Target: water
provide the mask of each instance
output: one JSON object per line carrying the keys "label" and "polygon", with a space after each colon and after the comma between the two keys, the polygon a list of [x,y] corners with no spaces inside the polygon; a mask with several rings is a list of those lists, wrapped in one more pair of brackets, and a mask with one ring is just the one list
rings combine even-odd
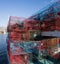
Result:
{"label": "water", "polygon": [[7,48],[7,44],[6,40],[7,34],[0,34],[0,64],[10,64],[8,63],[8,59]]}

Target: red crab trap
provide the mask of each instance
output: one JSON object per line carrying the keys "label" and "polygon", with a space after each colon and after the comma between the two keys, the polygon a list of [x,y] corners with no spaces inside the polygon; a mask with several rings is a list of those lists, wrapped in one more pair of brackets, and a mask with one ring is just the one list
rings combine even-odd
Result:
{"label": "red crab trap", "polygon": [[9,51],[7,52],[9,52],[9,56],[10,64],[27,64],[28,62],[28,53],[26,53],[23,49],[21,45],[20,47],[20,43],[15,43],[11,42],[10,45]]}

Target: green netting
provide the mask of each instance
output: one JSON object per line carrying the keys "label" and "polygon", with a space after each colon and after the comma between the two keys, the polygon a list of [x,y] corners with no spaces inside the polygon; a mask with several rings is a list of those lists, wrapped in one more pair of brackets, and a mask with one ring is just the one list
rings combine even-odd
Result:
{"label": "green netting", "polygon": [[55,13],[60,12],[60,2],[58,1],[53,2],[55,3],[51,3],[42,9],[40,10],[30,17],[30,19],[34,19],[34,18],[38,19],[43,20],[45,16],[48,16],[48,14],[52,13],[56,15]]}

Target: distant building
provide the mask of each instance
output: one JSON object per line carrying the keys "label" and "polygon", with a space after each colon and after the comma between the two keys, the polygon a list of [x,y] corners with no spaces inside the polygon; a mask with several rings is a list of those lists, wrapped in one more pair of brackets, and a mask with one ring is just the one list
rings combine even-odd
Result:
{"label": "distant building", "polygon": [[0,27],[0,34],[6,34],[7,32],[6,28],[4,27]]}

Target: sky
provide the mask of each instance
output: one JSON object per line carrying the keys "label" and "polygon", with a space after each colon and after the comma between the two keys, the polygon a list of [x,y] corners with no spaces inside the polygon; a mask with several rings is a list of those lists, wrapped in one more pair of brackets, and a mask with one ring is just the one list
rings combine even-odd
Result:
{"label": "sky", "polygon": [[8,25],[9,17],[12,16],[23,17],[28,18],[39,10],[40,10],[46,6],[52,2],[50,1],[55,1],[53,0],[0,0],[0,26],[6,27]]}

